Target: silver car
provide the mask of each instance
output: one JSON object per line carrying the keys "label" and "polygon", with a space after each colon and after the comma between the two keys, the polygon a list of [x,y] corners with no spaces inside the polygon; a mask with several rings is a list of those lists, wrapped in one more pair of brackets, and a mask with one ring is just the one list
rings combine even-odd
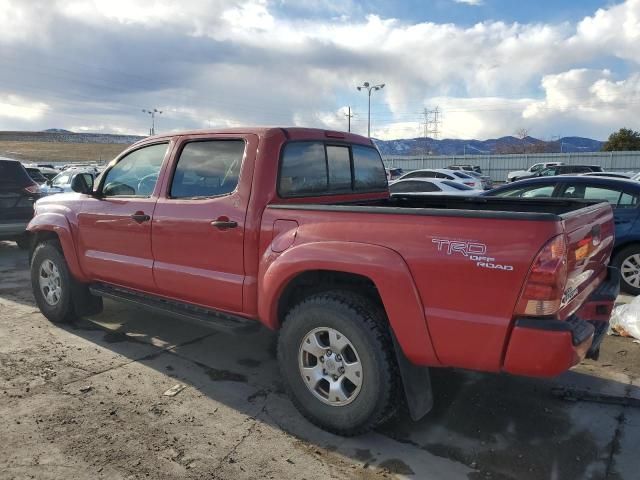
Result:
{"label": "silver car", "polygon": [[89,170],[85,169],[69,169],[60,173],[55,177],[44,185],[41,186],[41,191],[42,195],[51,195],[59,193],[73,192],[71,186],[73,181],[76,176],[81,175],[85,176],[85,180],[89,186],[91,185],[96,176],[94,169]]}

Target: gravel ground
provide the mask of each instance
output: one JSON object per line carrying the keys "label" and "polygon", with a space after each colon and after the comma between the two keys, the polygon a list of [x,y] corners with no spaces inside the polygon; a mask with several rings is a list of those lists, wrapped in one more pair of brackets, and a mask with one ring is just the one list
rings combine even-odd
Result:
{"label": "gravel ground", "polygon": [[[0,478],[50,478],[255,479],[394,478],[447,479],[637,479],[640,465],[636,452],[640,439],[640,408],[609,403],[561,400],[550,394],[554,386],[573,386],[626,399],[640,399],[640,346],[627,338],[607,337],[599,361],[587,361],[554,381],[485,374],[446,369],[434,370],[435,410],[418,423],[401,416],[371,434],[349,439],[334,436],[312,426],[297,413],[283,392],[274,356],[275,335],[263,329],[240,335],[228,335],[106,301],[104,313],[69,326],[52,326],[35,308],[29,285],[26,255],[9,242],[0,243],[0,471]],[[173,397],[162,394],[177,383],[186,387]]]}

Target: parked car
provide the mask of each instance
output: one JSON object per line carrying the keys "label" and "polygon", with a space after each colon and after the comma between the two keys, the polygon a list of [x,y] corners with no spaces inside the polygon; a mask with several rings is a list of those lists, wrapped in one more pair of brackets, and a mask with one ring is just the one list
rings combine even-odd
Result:
{"label": "parked car", "polygon": [[529,198],[552,197],[608,201],[613,206],[615,226],[615,243],[612,258],[612,265],[620,269],[622,278],[622,289],[628,293],[635,295],[640,295],[640,182],[625,179],[580,175],[582,176],[562,176],[524,180],[497,188],[483,195],[492,196]]}
{"label": "parked car", "polygon": [[563,165],[563,162],[544,162],[542,163],[537,163],[533,165],[526,170],[512,171],[508,173],[507,178],[507,182],[511,182],[516,181],[521,179],[530,178],[540,171],[549,167],[559,165]]}
{"label": "parked car", "polygon": [[46,183],[48,179],[44,176],[39,168],[25,166],[25,169],[30,177],[38,184],[40,185]]}
{"label": "parked car", "polygon": [[480,166],[474,165],[465,164],[461,165],[451,165],[447,168],[450,170],[461,170],[469,172],[476,172],[480,174],[482,174],[483,173]]}
{"label": "parked car", "polygon": [[444,179],[457,182],[476,189],[483,190],[482,180],[470,175],[470,172],[466,172],[443,169],[418,169],[405,174],[398,178],[398,180],[402,180],[412,178],[433,178]]}
{"label": "parked car", "polygon": [[39,169],[41,174],[49,180],[51,180],[57,176],[60,172],[60,170],[54,168],[50,168],[45,166],[38,166]]}
{"label": "parked car", "polygon": [[59,171],[57,166],[51,163],[37,163],[36,166],[40,168],[46,168]]}
{"label": "parked car", "polygon": [[4,159],[0,159],[0,240],[12,240],[17,242],[19,247],[25,249],[29,248],[29,237],[26,228],[34,213],[33,205],[40,195],[40,189],[37,183],[32,179],[19,161]]}
{"label": "parked car", "polygon": [[539,177],[549,176],[566,175],[572,175],[603,171],[602,167],[598,166],[590,165],[559,165],[555,166],[552,166],[537,172],[532,178]]}
{"label": "parked car", "polygon": [[65,193],[73,191],[72,189],[72,185],[75,178],[80,175],[84,177],[84,181],[88,184],[92,184],[96,176],[96,175],[93,169],[87,170],[83,168],[78,168],[74,169],[68,169],[61,172],[58,175],[41,187],[41,193],[44,195],[50,195],[58,193]]}
{"label": "parked car", "polygon": [[464,173],[468,174],[481,180],[482,184],[484,190],[489,190],[494,187],[493,186],[493,182],[490,176],[486,175],[484,175],[475,171],[465,171]]}
{"label": "parked car", "polygon": [[386,168],[387,180],[390,181],[396,180],[404,174],[404,170],[401,168],[391,167],[393,168]]}
{"label": "parked car", "polygon": [[389,188],[391,194],[410,195],[477,195],[481,191],[455,181],[435,178],[409,178],[390,183]]}
{"label": "parked car", "polygon": [[583,201],[431,196],[390,198],[383,161],[370,139],[354,134],[302,128],[246,128],[227,130],[185,132],[148,137],[119,154],[93,187],[76,180],[73,193],[39,199],[29,230],[35,237],[30,261],[33,292],[40,311],[54,323],[101,311],[104,296],[231,331],[260,323],[278,332],[277,349],[281,378],[298,409],[313,423],[338,434],[354,435],[375,427],[405,404],[414,420],[429,412],[433,399],[428,367],[452,367],[535,376],[555,376],[577,364],[586,355],[596,355],[618,292],[616,270],[607,266],[613,243],[613,213],[608,203],[588,204]]}

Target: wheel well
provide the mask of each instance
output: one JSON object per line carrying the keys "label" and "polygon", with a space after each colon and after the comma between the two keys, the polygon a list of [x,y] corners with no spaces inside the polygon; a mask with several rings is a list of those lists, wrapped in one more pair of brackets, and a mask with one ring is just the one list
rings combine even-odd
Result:
{"label": "wheel well", "polygon": [[613,249],[611,257],[612,259],[622,250],[631,246],[635,246],[640,247],[640,241],[631,241],[617,246]]}
{"label": "wheel well", "polygon": [[309,271],[299,274],[288,283],[278,301],[278,320],[282,323],[288,310],[309,295],[331,290],[348,290],[359,294],[363,296],[378,305],[384,308],[380,295],[373,281],[367,277],[357,274],[346,272],[319,270],[314,271]]}
{"label": "wheel well", "polygon": [[59,242],[59,236],[55,232],[47,230],[41,230],[43,231],[38,231],[34,233],[29,254],[29,259],[31,260],[33,253],[35,249],[38,244],[48,240],[55,240]]}

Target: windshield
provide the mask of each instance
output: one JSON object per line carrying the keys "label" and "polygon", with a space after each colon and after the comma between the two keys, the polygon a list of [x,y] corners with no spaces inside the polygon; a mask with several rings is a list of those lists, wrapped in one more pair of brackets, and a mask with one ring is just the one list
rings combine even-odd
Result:
{"label": "windshield", "polygon": [[63,173],[58,175],[52,180],[52,185],[57,186],[64,186],[70,184],[72,175],[67,173]]}

